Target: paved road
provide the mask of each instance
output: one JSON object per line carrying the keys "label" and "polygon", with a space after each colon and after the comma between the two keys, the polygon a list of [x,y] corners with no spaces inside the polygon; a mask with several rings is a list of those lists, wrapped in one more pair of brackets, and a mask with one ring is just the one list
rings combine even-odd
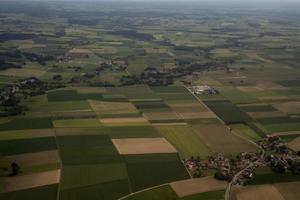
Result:
{"label": "paved road", "polygon": [[239,137],[248,142],[253,144],[258,147],[261,151],[262,153],[259,159],[258,159],[254,162],[251,163],[243,169],[236,174],[234,176],[230,183],[228,184],[225,194],[225,200],[230,200],[230,196],[231,190],[233,184],[242,173],[249,168],[253,166],[257,163],[259,162],[257,161],[263,158],[264,158],[265,154],[265,152],[263,148],[262,148],[257,144],[251,140],[248,140],[250,139],[244,137],[237,134],[233,131],[231,132],[238,137]]}

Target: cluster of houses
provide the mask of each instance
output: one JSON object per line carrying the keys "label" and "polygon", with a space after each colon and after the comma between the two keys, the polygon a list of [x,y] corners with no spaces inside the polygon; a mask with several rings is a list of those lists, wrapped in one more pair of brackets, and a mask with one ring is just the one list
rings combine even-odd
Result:
{"label": "cluster of houses", "polygon": [[124,60],[115,59],[113,60],[108,60],[100,62],[99,63],[97,67],[96,66],[96,71],[99,72],[107,69],[111,70],[120,71],[125,71],[128,67],[128,66]]}
{"label": "cluster of houses", "polygon": [[40,80],[34,77],[30,77],[19,81],[14,84],[7,85],[0,89],[0,103],[1,105],[6,101],[10,99],[14,94],[18,92],[22,89],[30,88],[33,86],[40,84],[41,82]]}
{"label": "cluster of houses", "polygon": [[196,95],[200,94],[203,95],[207,95],[218,94],[219,92],[215,89],[207,85],[203,85],[199,86],[190,86],[189,89],[192,93]]}
{"label": "cluster of houses", "polygon": [[266,164],[271,167],[274,171],[283,173],[287,171],[289,171],[293,173],[293,174],[300,175],[300,157],[299,152],[295,152],[288,148],[284,142],[280,137],[276,136],[269,136],[258,142],[260,143],[258,144],[265,150],[271,152],[271,154],[266,157],[265,160]]}
{"label": "cluster of houses", "polygon": [[27,97],[28,96],[34,96],[44,94],[46,91],[51,89],[63,87],[63,84],[55,82],[46,83],[34,77],[30,77],[20,80],[19,80],[11,84],[5,86],[0,89],[0,116],[5,116],[21,114],[25,108],[25,107],[20,104],[21,100]]}
{"label": "cluster of houses", "polygon": [[247,152],[245,152],[239,155],[239,159],[236,162],[236,166],[238,167],[234,170],[234,174],[238,174],[238,176],[234,180],[233,184],[238,185],[247,185],[254,176],[255,174],[255,170],[260,166],[264,165],[265,163],[264,159],[261,153]]}
{"label": "cluster of houses", "polygon": [[219,153],[212,156],[209,156],[207,159],[203,160],[198,157],[196,158],[192,157],[188,159],[185,159],[183,160],[188,170],[193,174],[196,172],[203,170],[213,170],[228,171],[230,168],[230,162],[229,158],[225,157],[222,153]]}
{"label": "cluster of houses", "polygon": [[[260,157],[259,153],[255,153],[243,152],[235,158],[231,157],[233,156],[228,157],[221,153],[216,154],[212,156],[210,156],[206,159],[202,161],[199,157],[195,158],[193,157],[184,160],[185,165],[193,176],[197,177],[201,176],[201,171],[208,170],[216,170],[215,178],[223,180],[231,181],[231,180],[235,174],[244,169],[251,163],[255,161]],[[253,166],[253,168],[251,167],[241,173],[237,180],[237,183],[244,184],[248,182],[253,176],[255,170],[257,166]]]}

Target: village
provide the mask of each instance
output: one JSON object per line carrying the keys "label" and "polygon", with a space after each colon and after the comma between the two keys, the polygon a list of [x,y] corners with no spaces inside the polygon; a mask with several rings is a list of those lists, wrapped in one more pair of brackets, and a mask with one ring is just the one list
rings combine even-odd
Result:
{"label": "village", "polygon": [[[247,185],[255,175],[255,172],[258,167],[264,166],[268,166],[275,172],[280,173],[284,173],[289,171],[296,175],[300,175],[300,153],[290,150],[285,144],[280,137],[276,136],[267,136],[258,142],[258,144],[264,151],[253,153],[255,152],[245,152],[241,153],[234,157],[231,155],[226,157],[223,153],[218,153],[205,159],[200,159],[200,157],[192,157],[188,159],[184,159],[183,161],[193,177],[199,177],[203,176],[203,171],[208,170],[215,170],[214,178],[221,180],[232,181],[234,185]],[[233,176],[235,179],[233,180]]]}
{"label": "village", "polygon": [[60,81],[55,81],[47,83],[42,81],[37,78],[33,77],[29,77],[29,78],[22,79],[15,82],[11,84],[8,84],[0,89],[0,116],[4,117],[5,116],[16,115],[20,114],[24,111],[24,107],[20,105],[21,100],[25,98],[27,98],[27,96],[34,96],[43,94],[48,90],[56,88],[60,88],[64,86],[63,85]]}

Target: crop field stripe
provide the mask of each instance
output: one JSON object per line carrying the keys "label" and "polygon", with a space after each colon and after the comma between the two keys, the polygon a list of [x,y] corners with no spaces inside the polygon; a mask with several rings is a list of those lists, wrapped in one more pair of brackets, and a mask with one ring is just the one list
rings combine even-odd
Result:
{"label": "crop field stripe", "polygon": [[57,149],[57,148],[54,137],[42,137],[40,138],[24,139],[8,140],[4,140],[0,141],[0,152],[4,155],[11,155],[36,152],[51,150]]}

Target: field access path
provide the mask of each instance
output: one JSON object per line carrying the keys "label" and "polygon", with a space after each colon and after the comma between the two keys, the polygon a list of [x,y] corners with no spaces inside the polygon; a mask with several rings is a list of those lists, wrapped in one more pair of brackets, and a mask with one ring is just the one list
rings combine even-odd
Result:
{"label": "field access path", "polygon": [[[262,153],[260,158],[259,158],[255,161],[251,163],[243,169],[237,173],[236,173],[232,179],[228,184],[228,185],[226,189],[225,196],[225,200],[230,200],[230,196],[231,190],[233,184],[242,173],[246,170],[254,165],[261,159],[265,156],[265,152],[263,148],[262,148],[257,144],[251,140],[242,136],[237,134],[226,125],[222,119],[216,115],[216,116],[221,123],[225,125],[228,129],[230,129],[230,133],[231,133],[237,137],[238,137],[244,140],[249,143],[253,144],[255,146],[259,149],[260,149]],[[212,112],[213,112],[206,104],[202,102],[202,100],[185,86],[184,87],[202,104],[202,105]]]}

